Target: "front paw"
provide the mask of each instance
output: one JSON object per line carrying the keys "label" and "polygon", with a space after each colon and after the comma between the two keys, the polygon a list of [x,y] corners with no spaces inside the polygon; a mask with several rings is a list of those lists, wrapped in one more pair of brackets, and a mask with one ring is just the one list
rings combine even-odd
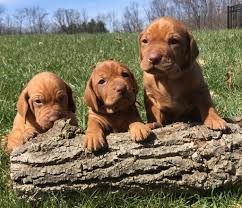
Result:
{"label": "front paw", "polygon": [[153,129],[161,128],[163,125],[161,123],[157,122],[153,122],[151,123],[146,123],[146,127],[147,125],[150,129],[154,130]]}
{"label": "front paw", "polygon": [[218,114],[214,113],[213,114],[209,114],[205,120],[204,123],[208,128],[216,130],[222,130],[227,128],[226,122],[221,118],[220,118]]}
{"label": "front paw", "polygon": [[24,143],[37,136],[38,132],[34,129],[28,129],[26,130],[25,131],[23,136],[24,140],[23,141]]}
{"label": "front paw", "polygon": [[151,127],[150,129],[149,125],[146,125],[140,122],[135,122],[131,124],[130,123],[129,129],[131,136],[131,138],[133,141],[140,142],[147,139],[148,137],[151,133]]}
{"label": "front paw", "polygon": [[95,133],[87,133],[84,137],[83,143],[84,147],[91,151],[97,151],[104,147],[106,143],[105,139],[104,138],[103,134],[99,133],[101,134]]}

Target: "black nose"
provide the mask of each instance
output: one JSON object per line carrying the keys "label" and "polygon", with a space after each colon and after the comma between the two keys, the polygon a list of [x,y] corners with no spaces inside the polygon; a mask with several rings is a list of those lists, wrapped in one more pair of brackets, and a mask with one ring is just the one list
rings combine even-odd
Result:
{"label": "black nose", "polygon": [[162,56],[160,54],[156,53],[152,53],[151,55],[150,53],[149,59],[148,59],[151,64],[155,65],[159,64],[162,58]]}

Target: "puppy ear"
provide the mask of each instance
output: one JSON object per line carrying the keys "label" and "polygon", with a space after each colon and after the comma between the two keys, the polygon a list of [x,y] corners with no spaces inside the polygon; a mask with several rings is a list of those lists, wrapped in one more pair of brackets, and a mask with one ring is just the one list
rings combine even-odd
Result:
{"label": "puppy ear", "polygon": [[191,63],[195,61],[195,60],[199,54],[198,46],[197,46],[196,42],[193,37],[191,33],[189,32],[188,31],[188,35],[189,43],[188,41],[189,47],[188,45],[189,49],[189,55],[188,59],[190,60],[187,60]]}
{"label": "puppy ear", "polygon": [[66,88],[66,89],[68,97],[68,110],[74,113],[75,113],[76,110],[76,106],[73,98],[73,95],[71,87],[66,83],[65,82]]}
{"label": "puppy ear", "polygon": [[133,73],[130,72],[131,76],[131,77],[133,84],[135,95],[137,95],[138,91],[138,85],[136,80],[133,74]]}
{"label": "puppy ear", "polygon": [[143,32],[141,32],[138,37],[138,41],[139,51],[139,55],[141,62],[143,58],[141,50],[141,39],[143,35]]}
{"label": "puppy ear", "polygon": [[29,109],[29,106],[28,101],[29,97],[28,92],[26,87],[21,93],[18,99],[17,104],[17,110],[20,115],[24,118],[24,122],[26,123],[27,113]]}
{"label": "puppy ear", "polygon": [[86,88],[84,94],[84,101],[86,104],[88,106],[95,110],[97,113],[98,111],[99,110],[97,97],[93,89],[91,77],[87,82]]}

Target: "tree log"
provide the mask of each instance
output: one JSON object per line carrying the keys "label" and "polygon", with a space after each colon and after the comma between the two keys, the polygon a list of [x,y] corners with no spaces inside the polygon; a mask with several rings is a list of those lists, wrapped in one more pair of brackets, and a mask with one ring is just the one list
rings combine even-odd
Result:
{"label": "tree log", "polygon": [[38,196],[42,196],[51,192],[60,192],[65,193],[78,190],[83,191],[87,191],[95,189],[110,190],[125,190],[132,191],[153,190],[194,192],[201,193],[217,189],[222,190],[242,185],[242,130],[239,125],[233,124],[229,124],[229,130],[223,131],[214,131],[209,129],[202,125],[194,124],[176,123],[153,131],[153,134],[148,141],[141,143],[136,143],[131,141],[129,133],[125,133],[111,134],[107,136],[108,148],[104,151],[99,152],[95,154],[84,149],[82,145],[82,135],[77,127],[70,126],[69,122],[61,120],[55,123],[54,127],[47,132],[34,138],[26,144],[12,152],[10,159],[10,171],[13,188],[20,195],[29,197]]}

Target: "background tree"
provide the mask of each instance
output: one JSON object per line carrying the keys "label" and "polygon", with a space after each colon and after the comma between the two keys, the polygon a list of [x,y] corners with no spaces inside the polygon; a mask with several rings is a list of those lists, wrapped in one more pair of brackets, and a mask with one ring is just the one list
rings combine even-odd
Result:
{"label": "background tree", "polygon": [[205,25],[205,21],[207,14],[208,7],[207,4],[207,0],[177,0],[176,2],[181,6],[184,11],[184,17],[187,23],[192,27],[200,29],[201,27]]}
{"label": "background tree", "polygon": [[145,12],[148,22],[150,22],[157,18],[164,16],[177,16],[175,15],[175,11],[174,2],[171,0],[172,1],[162,0],[152,0],[150,3],[149,7],[148,9],[144,8]]}
{"label": "background tree", "polygon": [[138,3],[134,2],[131,2],[129,6],[125,7],[124,13],[123,16],[122,25],[124,33],[125,32],[138,32],[142,30],[143,26],[143,22],[140,16],[139,7]]}
{"label": "background tree", "polygon": [[5,17],[4,21],[5,25],[4,23],[3,33],[6,34],[14,34],[16,33],[13,23],[11,14],[10,16],[8,13]]}
{"label": "background tree", "polygon": [[48,13],[43,9],[37,6],[38,7],[26,8],[23,9],[26,20],[28,25],[29,31],[31,34],[38,33],[43,33],[47,32],[48,27],[47,20]]}
{"label": "background tree", "polygon": [[107,22],[106,22],[111,32],[120,32],[121,30],[121,24],[116,15],[115,16],[115,11],[111,11],[113,12],[109,12],[107,15]]}
{"label": "background tree", "polygon": [[4,22],[4,17],[3,17],[5,10],[5,9],[1,4],[0,6],[0,34],[3,34],[4,28],[4,23],[3,20]]}
{"label": "background tree", "polygon": [[80,13],[78,10],[70,9],[57,9],[59,10],[55,11],[53,17],[55,21],[55,25],[56,24],[59,31],[60,32],[70,33],[74,33],[78,32],[78,25],[81,23],[80,18]]}
{"label": "background tree", "polygon": [[24,9],[19,9],[17,10],[16,10],[13,16],[15,24],[15,28],[17,33],[22,34],[24,32],[23,29],[23,24],[25,20],[26,16]]}
{"label": "background tree", "polygon": [[82,8],[80,12],[80,18],[82,23],[87,23],[89,18],[88,15],[88,13],[86,9],[84,8]]}

